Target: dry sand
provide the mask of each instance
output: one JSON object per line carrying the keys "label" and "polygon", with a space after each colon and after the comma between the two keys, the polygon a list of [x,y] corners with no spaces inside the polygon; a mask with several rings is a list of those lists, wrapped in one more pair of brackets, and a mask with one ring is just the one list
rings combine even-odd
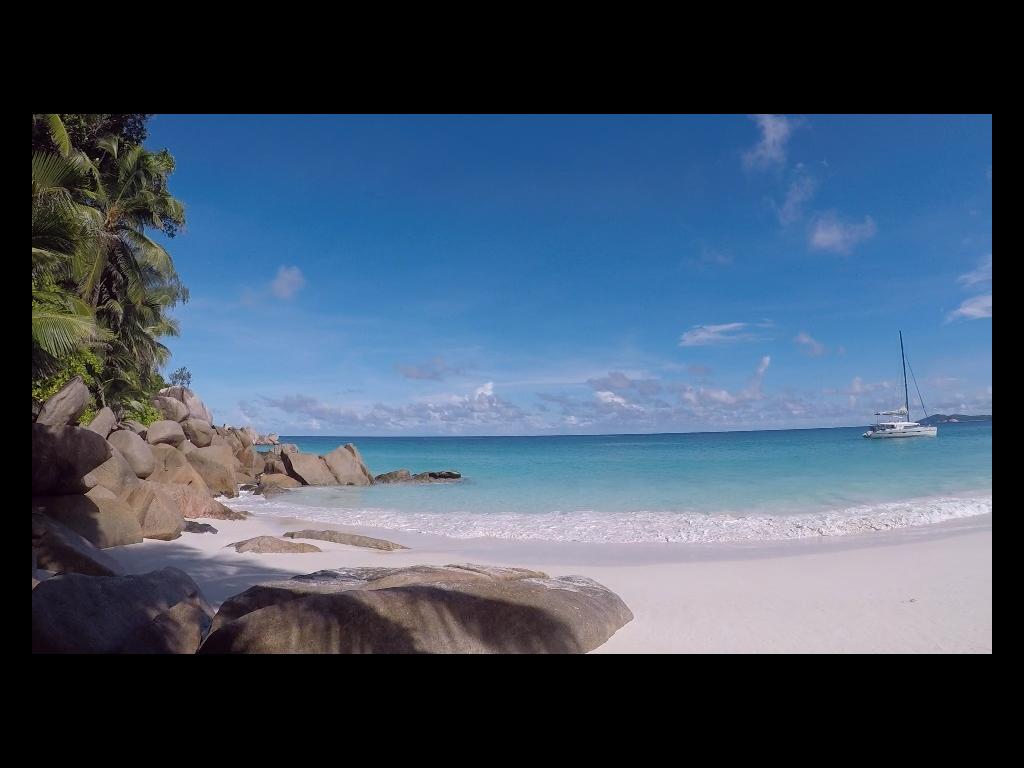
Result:
{"label": "dry sand", "polygon": [[[360,527],[341,527],[289,519],[256,517],[243,521],[202,520],[218,528],[218,534],[186,534],[172,542],[150,541],[106,551],[132,573],[172,565],[192,575],[214,607],[253,584],[333,567],[471,563],[529,567],[557,575],[580,574],[596,579],[620,595],[636,616],[595,653],[730,652],[992,652],[992,535],[991,514],[947,523],[858,536],[842,536],[753,544],[572,544],[481,539],[463,540]],[[227,544],[259,535],[277,535],[302,528],[335,529],[393,540],[412,549],[389,552],[362,549],[323,541],[312,541],[323,553],[279,554],[238,554]]]}

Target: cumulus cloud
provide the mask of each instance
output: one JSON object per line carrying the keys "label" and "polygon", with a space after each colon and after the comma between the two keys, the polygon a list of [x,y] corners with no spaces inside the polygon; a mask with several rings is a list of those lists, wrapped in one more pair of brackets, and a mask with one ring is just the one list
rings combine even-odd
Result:
{"label": "cumulus cloud", "polygon": [[452,375],[458,375],[462,373],[462,369],[452,367],[445,362],[442,357],[438,356],[428,363],[413,365],[399,365],[395,367],[403,377],[410,379],[441,381]]}
{"label": "cumulus cloud", "polygon": [[750,116],[757,124],[760,134],[760,138],[756,146],[745,153],[743,157],[744,165],[749,169],[764,169],[785,164],[786,158],[786,146],[794,127],[794,122],[782,115],[761,114]]}
{"label": "cumulus cloud", "polygon": [[812,337],[804,331],[800,331],[794,339],[795,342],[802,347],[805,353],[813,357],[821,356],[825,353],[826,349],[824,345]]}
{"label": "cumulus cloud", "polygon": [[277,297],[283,299],[290,299],[302,288],[305,283],[305,279],[300,269],[296,266],[280,266],[276,276],[271,283],[271,292]]}
{"label": "cumulus cloud", "polygon": [[813,198],[817,188],[817,180],[801,169],[791,182],[782,205],[777,210],[779,222],[785,226],[795,223],[802,218],[804,206]]}
{"label": "cumulus cloud", "polygon": [[628,401],[623,397],[615,394],[609,391],[597,391],[593,394],[600,405],[609,407],[614,410],[620,409],[638,411],[643,411],[642,406]]}
{"label": "cumulus cloud", "polygon": [[970,319],[992,318],[992,294],[986,294],[973,297],[962,302],[959,308],[950,313],[947,317],[947,323],[959,318]]}
{"label": "cumulus cloud", "polygon": [[987,254],[981,261],[977,268],[958,277],[958,282],[967,287],[973,286],[978,283],[992,281],[992,254]]}
{"label": "cumulus cloud", "polygon": [[292,416],[318,422],[317,430],[325,427],[349,430],[394,432],[401,431],[422,431],[438,433],[450,433],[490,431],[495,432],[536,427],[537,421],[518,406],[495,395],[493,382],[487,382],[474,390],[472,394],[439,396],[426,401],[394,406],[377,403],[367,410],[358,410],[330,404],[311,396],[300,394],[263,399],[266,404]]}
{"label": "cumulus cloud", "polygon": [[769,327],[771,323],[762,323],[754,324],[742,322],[713,325],[696,325],[682,335],[679,342],[679,347],[705,346],[736,342],[756,340],[758,336],[745,330],[752,327]]}
{"label": "cumulus cloud", "polygon": [[811,248],[845,254],[849,254],[857,244],[873,237],[877,233],[877,228],[871,216],[865,216],[863,223],[852,223],[842,221],[833,211],[822,215],[815,222],[811,230],[809,240]]}

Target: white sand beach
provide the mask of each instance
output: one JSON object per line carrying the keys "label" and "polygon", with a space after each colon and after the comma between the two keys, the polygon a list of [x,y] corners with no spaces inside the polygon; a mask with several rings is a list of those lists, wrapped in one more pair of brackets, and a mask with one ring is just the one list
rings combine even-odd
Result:
{"label": "white sand beach", "polygon": [[[217,534],[186,534],[171,542],[153,541],[106,550],[131,573],[141,573],[169,565],[190,573],[214,608],[254,584],[335,567],[468,563],[529,567],[557,576],[575,574],[591,577],[620,595],[636,616],[595,653],[730,652],[990,653],[992,649],[992,533],[991,514],[951,522],[862,535],[751,544],[574,544],[485,539],[454,539],[371,528],[341,527],[289,519],[254,517],[243,521],[205,520],[219,530]],[[226,545],[260,535],[276,535],[304,528],[344,530],[398,542],[411,549],[387,552],[313,540],[324,552],[295,554],[238,554]]]}

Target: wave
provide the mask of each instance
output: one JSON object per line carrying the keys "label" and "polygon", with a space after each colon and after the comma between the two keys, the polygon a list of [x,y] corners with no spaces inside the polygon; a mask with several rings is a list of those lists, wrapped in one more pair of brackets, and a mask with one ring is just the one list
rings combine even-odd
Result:
{"label": "wave", "polygon": [[232,508],[245,509],[259,516],[291,517],[340,525],[361,526],[465,539],[485,537],[503,539],[606,543],[672,542],[701,543],[766,541],[860,534],[925,525],[992,513],[992,496],[940,497],[855,506],[813,513],[774,515],[760,513],[704,514],[681,512],[630,512],[556,511],[541,513],[480,513],[464,512],[422,513],[388,509],[312,506],[286,501],[291,491],[268,499],[243,491],[237,499],[219,499]]}

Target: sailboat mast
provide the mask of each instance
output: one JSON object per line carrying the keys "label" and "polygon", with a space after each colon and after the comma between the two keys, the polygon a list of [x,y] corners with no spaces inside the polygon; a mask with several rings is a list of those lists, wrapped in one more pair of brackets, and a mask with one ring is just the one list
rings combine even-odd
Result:
{"label": "sailboat mast", "polygon": [[901,350],[901,358],[903,366],[903,372],[905,395],[905,408],[907,412],[906,418],[909,422],[909,399],[907,385],[906,368],[906,364],[903,344],[902,333],[903,332],[899,331]]}

